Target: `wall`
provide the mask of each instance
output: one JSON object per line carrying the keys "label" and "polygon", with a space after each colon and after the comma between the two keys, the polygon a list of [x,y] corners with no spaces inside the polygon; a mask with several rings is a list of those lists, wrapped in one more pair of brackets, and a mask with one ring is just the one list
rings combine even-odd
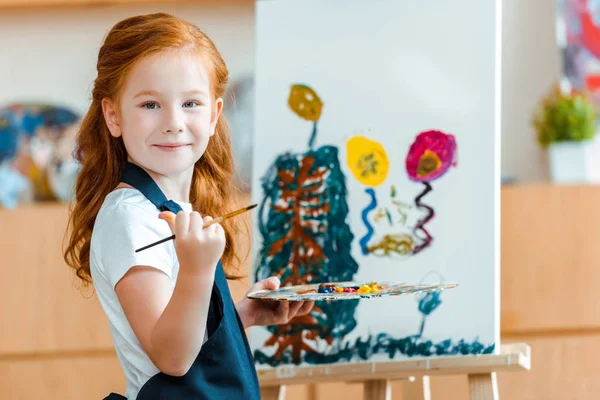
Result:
{"label": "wall", "polygon": [[80,112],[84,112],[89,103],[90,94],[95,74],[95,65],[99,48],[104,36],[115,23],[128,16],[159,11],[174,14],[189,20],[203,29],[213,40],[228,64],[232,82],[252,74],[254,69],[254,1],[217,1],[213,0],[194,3],[137,5],[75,8],[43,8],[0,10],[0,104],[16,101],[40,101],[59,102]]}
{"label": "wall", "polygon": [[[196,23],[210,35],[223,54],[230,69],[232,82],[245,78],[254,72],[254,0],[221,1],[212,0],[189,4],[164,4],[52,9],[12,10],[0,12],[0,104],[17,100],[41,100],[62,102],[83,113],[88,103],[91,86],[94,76],[95,57],[104,35],[113,24],[125,16],[159,10],[180,15]],[[555,5],[553,0],[503,0],[503,96],[502,175],[514,177],[524,182],[546,180],[548,176],[546,154],[537,144],[530,124],[531,114],[539,99],[559,76],[559,55],[555,43]]]}
{"label": "wall", "polygon": [[503,0],[503,63],[502,140],[502,156],[501,163],[503,176],[513,176],[523,182],[542,181],[548,179],[548,172],[546,152],[538,146],[530,124],[532,113],[539,100],[559,77],[560,71],[560,61],[555,38],[555,19],[556,11],[555,0]]}

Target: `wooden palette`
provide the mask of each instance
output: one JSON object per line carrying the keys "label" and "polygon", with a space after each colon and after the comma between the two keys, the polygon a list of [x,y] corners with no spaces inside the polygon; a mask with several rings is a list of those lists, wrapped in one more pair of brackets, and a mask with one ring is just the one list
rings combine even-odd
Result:
{"label": "wooden palette", "polygon": [[[377,282],[376,285],[380,286],[379,290],[367,292],[356,289],[365,286],[372,288],[372,282],[329,282],[331,283],[309,284],[282,287],[276,290],[262,290],[249,293],[247,297],[253,299],[280,301],[317,301],[322,300],[331,301],[375,298],[442,291],[456,287],[458,284],[453,283],[449,284],[429,285],[422,284],[418,285],[410,285],[400,282]],[[319,288],[325,286],[330,286],[357,290],[355,291],[336,291],[335,288],[332,292],[320,293]]]}

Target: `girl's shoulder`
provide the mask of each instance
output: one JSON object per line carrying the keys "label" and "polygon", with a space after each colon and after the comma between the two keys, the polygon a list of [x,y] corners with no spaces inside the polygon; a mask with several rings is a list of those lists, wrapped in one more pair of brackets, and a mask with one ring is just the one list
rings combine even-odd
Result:
{"label": "girl's shoulder", "polygon": [[105,198],[102,206],[98,214],[99,215],[104,212],[109,213],[119,209],[122,210],[129,210],[132,208],[136,208],[144,211],[147,213],[154,215],[158,215],[159,212],[155,205],[150,202],[141,192],[134,188],[119,188],[109,193]]}
{"label": "girl's shoulder", "polygon": [[136,265],[150,266],[164,271],[169,277],[173,278],[173,268],[176,263],[176,254],[172,243],[167,243],[162,246],[155,246],[142,252],[135,252],[139,248],[167,237],[172,234],[167,223],[159,218],[159,210],[142,193],[135,189],[118,189],[107,195],[96,218],[92,234],[90,250],[92,272],[96,271],[104,276],[110,282],[112,289],[129,269]]}
{"label": "girl's shoulder", "polygon": [[96,217],[94,225],[94,232],[96,237],[101,233],[104,235],[113,235],[115,231],[146,230],[155,231],[163,231],[168,225],[163,221],[158,218],[159,210],[140,192],[136,189],[130,188],[117,189],[107,195]]}

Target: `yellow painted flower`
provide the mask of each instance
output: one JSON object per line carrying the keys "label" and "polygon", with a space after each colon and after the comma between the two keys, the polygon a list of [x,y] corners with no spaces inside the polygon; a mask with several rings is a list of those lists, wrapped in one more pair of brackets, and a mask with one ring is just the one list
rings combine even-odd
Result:
{"label": "yellow painted flower", "polygon": [[323,103],[315,91],[310,87],[303,85],[296,84],[291,87],[288,103],[289,107],[299,116],[304,119],[315,122],[319,120],[321,114]]}
{"label": "yellow painted flower", "polygon": [[386,179],[389,169],[389,162],[386,151],[380,143],[361,136],[356,136],[347,141],[346,145],[347,149],[347,162],[350,169],[357,180],[370,187],[375,187],[379,185]]}

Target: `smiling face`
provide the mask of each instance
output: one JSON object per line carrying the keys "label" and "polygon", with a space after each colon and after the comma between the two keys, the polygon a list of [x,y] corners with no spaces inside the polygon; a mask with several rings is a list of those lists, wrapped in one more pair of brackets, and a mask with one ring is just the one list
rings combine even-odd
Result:
{"label": "smiling face", "polygon": [[204,154],[210,138],[214,133],[217,120],[222,110],[222,99],[212,99],[209,72],[199,56],[191,51],[171,50],[163,53],[151,55],[138,61],[129,73],[125,82],[117,105],[109,100],[103,101],[103,108],[106,121],[112,136],[122,138],[130,160],[151,172],[176,179],[180,176],[191,177],[194,165]]}

